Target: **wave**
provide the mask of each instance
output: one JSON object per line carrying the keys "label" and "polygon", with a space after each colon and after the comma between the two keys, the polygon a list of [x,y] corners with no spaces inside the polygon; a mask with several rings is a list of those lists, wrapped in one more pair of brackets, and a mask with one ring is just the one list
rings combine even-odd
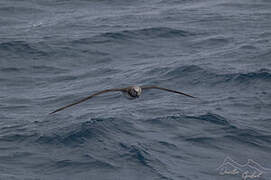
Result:
{"label": "wave", "polygon": [[[105,140],[109,140],[113,138],[112,134],[124,134],[134,136],[138,136],[132,132],[129,131],[131,125],[126,121],[119,119],[111,117],[105,118],[92,118],[89,121],[84,121],[86,118],[89,118],[89,114],[77,118],[78,121],[83,120],[84,122],[76,123],[68,125],[64,127],[59,127],[39,135],[34,141],[41,144],[64,145],[71,146],[75,146],[87,142],[91,141],[92,143],[97,142],[101,142]],[[41,126],[46,126],[47,122]]]}
{"label": "wave", "polygon": [[28,140],[35,138],[33,137],[37,137],[38,134],[36,133],[14,133],[6,135],[1,135],[0,138],[1,141],[12,142],[19,142],[17,143],[23,142],[30,141]]}
{"label": "wave", "polygon": [[[5,133],[0,135],[0,140],[10,142],[33,142],[45,145],[62,145],[74,147],[90,141],[93,143],[110,139],[117,142],[111,134],[119,133],[119,135],[124,134],[135,137],[137,135],[127,130],[131,128],[128,124],[122,125],[127,122],[122,122],[118,119],[112,118],[94,118],[94,119],[76,124],[69,125],[65,127],[52,128],[49,132],[42,133],[41,131],[42,127],[40,126],[39,131],[34,131],[18,126],[14,126],[12,132],[8,128]],[[248,143],[252,145],[259,146],[264,145],[269,146],[271,142],[271,135],[252,129],[236,127],[231,121],[220,115],[212,113],[207,113],[205,114],[192,116],[182,115],[173,115],[148,119],[147,118],[144,122],[157,126],[158,125],[167,128],[176,127],[176,125],[185,123],[192,126],[203,122],[207,122],[206,126],[213,125],[216,127],[210,131],[208,136],[191,137],[182,137],[186,141],[192,141],[196,143],[202,143],[204,142],[208,144],[214,141],[222,138],[244,143]],[[150,157],[147,150],[146,152],[142,146],[130,146],[119,142],[120,147],[127,150],[128,154],[124,155],[126,157],[132,157],[137,159],[142,165],[147,165]],[[158,143],[163,146],[167,146],[176,150],[176,146],[167,142],[159,141]],[[45,121],[43,126],[47,126]],[[123,126],[127,127],[122,130]],[[0,130],[4,132],[4,128]],[[115,122],[121,123],[119,125]]]}
{"label": "wave", "polygon": [[241,82],[245,81],[254,80],[260,80],[271,81],[271,74],[270,70],[266,69],[261,69],[255,72],[243,73],[234,74],[232,75],[234,80],[237,81]]}
{"label": "wave", "polygon": [[35,44],[24,41],[7,41],[9,42],[4,42],[0,43],[0,53],[1,51],[13,53],[17,55],[24,54],[37,55],[42,56],[46,56],[49,54],[46,51],[40,50],[45,48],[41,47],[37,47],[37,46],[41,46],[43,44],[39,44],[35,45]]}
{"label": "wave", "polygon": [[172,179],[168,176],[170,176],[170,171],[169,173],[167,169],[163,169],[164,166],[165,168],[165,164],[157,158],[156,158],[150,153],[148,148],[147,148],[142,144],[138,143],[130,145],[125,144],[123,143],[119,143],[120,146],[124,152],[124,153],[121,154],[121,158],[125,158],[126,161],[138,163],[141,165],[146,167],[150,169],[161,179]]}
{"label": "wave", "polygon": [[36,142],[43,144],[57,144],[72,145],[70,146],[81,144],[85,142],[90,139],[96,139],[102,136],[102,137],[106,137],[106,131],[102,125],[96,125],[94,121],[89,121],[79,124],[77,124],[64,128],[57,129],[57,132],[53,132],[52,134],[46,135],[42,135],[37,138]]}
{"label": "wave", "polygon": [[118,144],[124,149],[127,150],[127,153],[121,156],[126,157],[128,157],[130,160],[130,158],[135,159],[143,165],[147,167],[150,160],[149,158],[148,160],[149,153],[145,150],[141,146],[135,145],[128,146],[123,143]]}
{"label": "wave", "polygon": [[144,73],[150,75],[155,73],[159,73],[160,79],[165,79],[166,81],[170,80],[171,81],[179,81],[181,80],[186,83],[195,85],[198,84],[210,84],[214,85],[223,84],[233,83],[238,84],[248,84],[252,82],[261,81],[270,83],[271,81],[271,71],[268,69],[263,68],[258,70],[254,72],[240,73],[235,73],[221,74],[217,73],[213,70],[209,69],[205,69],[199,66],[195,65],[189,65],[185,66],[182,66],[174,68],[163,67],[159,68],[152,69]]}
{"label": "wave", "polygon": [[271,145],[271,134],[264,134],[252,129],[244,129],[236,128],[232,128],[227,130],[228,135],[225,135],[224,138],[226,138],[236,142],[239,144],[241,141],[241,143],[245,143],[250,145],[263,148],[266,147],[269,149],[271,148],[270,143]]}
{"label": "wave", "polygon": [[151,28],[146,28],[134,30],[126,30],[121,32],[111,33],[107,33],[103,34],[103,36],[113,38],[136,38],[167,38],[184,37],[189,36],[194,34],[187,31],[176,29],[165,27],[153,27]]}
{"label": "wave", "polygon": [[21,73],[28,74],[26,73],[34,74],[32,73],[39,74],[45,74],[47,75],[49,71],[50,73],[50,75],[56,75],[65,73],[69,72],[69,70],[64,68],[57,67],[45,65],[31,65],[33,66],[23,67],[4,67],[0,68],[0,72],[6,73],[10,73],[14,74],[17,73]]}
{"label": "wave", "polygon": [[266,3],[263,3],[261,0],[260,2],[251,4],[249,3],[244,3],[234,2],[220,3],[215,6],[220,6],[228,8],[239,9],[249,9],[253,8],[257,9],[266,8]]}
{"label": "wave", "polygon": [[31,14],[36,13],[40,13],[44,11],[42,9],[27,7],[18,7],[12,6],[8,6],[6,7],[0,7],[0,10],[1,14],[4,13],[3,15],[5,14],[6,16],[6,13],[16,12],[17,13],[29,13]]}
{"label": "wave", "polygon": [[184,116],[187,118],[192,119],[196,119],[198,120],[210,122],[210,123],[218,125],[222,125],[229,126],[230,124],[228,120],[221,116],[216,114],[210,113],[208,113],[203,115],[197,116]]}
{"label": "wave", "polygon": [[229,44],[232,40],[231,38],[222,36],[210,36],[212,37],[207,37],[203,38],[193,41],[192,47],[193,46],[195,48],[222,48],[220,47],[225,46]]}
{"label": "wave", "polygon": [[117,41],[125,41],[129,42],[129,40],[142,40],[151,39],[162,38],[166,39],[175,38],[180,38],[194,35],[195,34],[191,32],[178,29],[171,28],[165,27],[149,27],[151,28],[146,28],[130,30],[126,30],[115,32],[110,32],[102,33],[91,38],[87,38],[76,40],[75,39],[74,43],[88,43],[86,44],[93,43],[103,43]]}
{"label": "wave", "polygon": [[2,72],[5,72],[10,73],[8,72],[12,73],[21,72],[25,69],[24,68],[12,67],[3,67],[5,68],[0,68],[1,73]]}
{"label": "wave", "polygon": [[58,67],[51,66],[45,65],[34,65],[30,67],[30,70],[35,73],[46,73],[50,72],[50,74],[59,74],[69,72],[69,70],[61,67],[62,68]]}
{"label": "wave", "polygon": [[[94,159],[82,160],[78,161],[70,160],[66,159],[68,160],[60,160],[50,164],[50,169],[53,171],[55,171],[55,169],[62,170],[60,169],[65,170],[67,167],[69,170],[70,171],[83,172],[87,170],[90,170],[94,168],[104,168],[112,170],[116,169],[116,167],[112,164],[108,162],[100,160]],[[71,168],[73,169],[70,169]]]}
{"label": "wave", "polygon": [[235,128],[235,127],[230,121],[223,117],[217,114],[211,113],[207,113],[205,114],[196,116],[178,115],[173,115],[162,117],[151,118],[146,120],[147,123],[157,126],[160,126],[164,128],[175,128],[177,124],[182,124],[184,123],[193,125],[194,124],[202,123],[204,121],[217,126],[219,129],[222,128],[228,129],[229,128]]}
{"label": "wave", "polygon": [[217,128],[210,130],[208,135],[204,136],[200,135],[201,136],[191,137],[185,137],[185,141],[187,141],[203,145],[204,146],[209,146],[217,148],[221,148],[218,142],[228,142],[229,139],[231,142],[235,142],[238,144],[242,143],[243,144],[248,144],[255,147],[258,147],[270,149],[271,139],[271,135],[270,133],[266,133],[260,132],[254,129],[248,128],[241,128],[236,126],[228,120],[225,118],[219,115],[211,113],[207,113],[207,114],[196,116],[184,116],[185,118],[192,119],[200,121],[205,121],[213,124],[218,125]]}
{"label": "wave", "polygon": [[[96,140],[101,137],[107,137],[105,126],[103,121],[109,119],[95,119],[77,124],[73,124],[66,127],[58,127],[52,128],[46,132],[42,132],[42,124],[47,126],[49,122],[47,121],[40,123],[35,122],[31,125],[29,124],[27,129],[21,125],[14,126],[10,127],[5,127],[1,128],[0,140],[10,142],[34,142],[42,144],[52,145],[56,145],[60,144],[67,145],[81,144],[87,141],[92,139]],[[36,125],[40,128],[33,130],[28,128],[33,128],[32,125]]]}

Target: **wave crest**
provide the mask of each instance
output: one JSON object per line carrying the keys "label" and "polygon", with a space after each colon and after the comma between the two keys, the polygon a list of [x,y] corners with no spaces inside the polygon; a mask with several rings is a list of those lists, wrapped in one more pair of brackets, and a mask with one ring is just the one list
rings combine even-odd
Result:
{"label": "wave crest", "polygon": [[236,85],[247,84],[251,82],[261,81],[270,83],[271,81],[271,71],[268,69],[260,69],[256,71],[252,72],[242,73],[236,73],[220,74],[211,69],[203,68],[199,66],[195,65],[187,65],[189,66],[185,66],[177,67],[173,69],[164,69],[160,72],[165,72],[159,75],[164,77],[162,77],[162,79],[184,81],[191,84],[210,84],[214,85],[221,84],[228,84],[235,83]]}

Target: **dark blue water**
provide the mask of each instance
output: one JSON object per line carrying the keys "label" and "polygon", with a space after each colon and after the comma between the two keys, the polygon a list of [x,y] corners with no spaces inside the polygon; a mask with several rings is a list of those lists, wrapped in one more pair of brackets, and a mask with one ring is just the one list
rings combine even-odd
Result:
{"label": "dark blue water", "polygon": [[[0,180],[68,179],[135,180],[141,179],[194,180],[241,179],[241,176],[221,176],[217,170],[226,156],[244,164],[250,158],[267,168],[271,168],[271,12],[271,1],[267,0],[212,0],[190,1],[140,0],[136,1],[114,0],[39,0],[0,0]],[[118,93],[110,93],[99,96],[81,104],[52,115],[47,114],[64,105],[103,89],[125,87],[131,85],[155,85],[183,91],[199,98],[195,99],[156,90],[145,91],[140,98],[132,101],[125,99]],[[263,174],[261,179],[269,179],[271,175]]]}

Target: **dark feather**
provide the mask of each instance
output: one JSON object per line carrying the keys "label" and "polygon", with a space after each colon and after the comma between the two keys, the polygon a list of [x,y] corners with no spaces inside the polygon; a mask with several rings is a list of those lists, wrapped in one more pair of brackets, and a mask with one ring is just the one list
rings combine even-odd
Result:
{"label": "dark feather", "polygon": [[55,110],[56,111],[54,111],[49,114],[53,114],[57,112],[58,112],[67,108],[83,102],[89,99],[90,99],[95,96],[105,93],[115,91],[123,91],[123,92],[127,91],[127,88],[124,88],[120,89],[109,89],[98,92],[91,95],[80,100],[73,103],[69,104],[65,106]]}
{"label": "dark feather", "polygon": [[142,90],[147,89],[157,89],[166,91],[175,93],[187,96],[193,98],[197,98],[193,96],[182,92],[169,89],[156,86],[142,86],[142,88],[141,86]]}

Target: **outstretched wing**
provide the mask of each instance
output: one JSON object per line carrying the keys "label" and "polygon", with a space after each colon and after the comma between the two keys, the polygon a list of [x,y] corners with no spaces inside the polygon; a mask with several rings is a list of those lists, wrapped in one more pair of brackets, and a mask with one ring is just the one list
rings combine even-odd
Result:
{"label": "outstretched wing", "polygon": [[123,88],[119,89],[107,89],[93,94],[80,100],[73,103],[67,105],[63,107],[59,108],[54,111],[49,114],[52,114],[58,112],[67,108],[83,102],[89,99],[90,99],[95,96],[105,93],[115,91],[125,91],[128,89],[126,88]]}
{"label": "outstretched wing", "polygon": [[175,93],[187,96],[193,98],[197,98],[193,96],[182,92],[169,89],[156,86],[143,86],[141,87],[144,91],[144,89],[157,89],[166,91]]}

